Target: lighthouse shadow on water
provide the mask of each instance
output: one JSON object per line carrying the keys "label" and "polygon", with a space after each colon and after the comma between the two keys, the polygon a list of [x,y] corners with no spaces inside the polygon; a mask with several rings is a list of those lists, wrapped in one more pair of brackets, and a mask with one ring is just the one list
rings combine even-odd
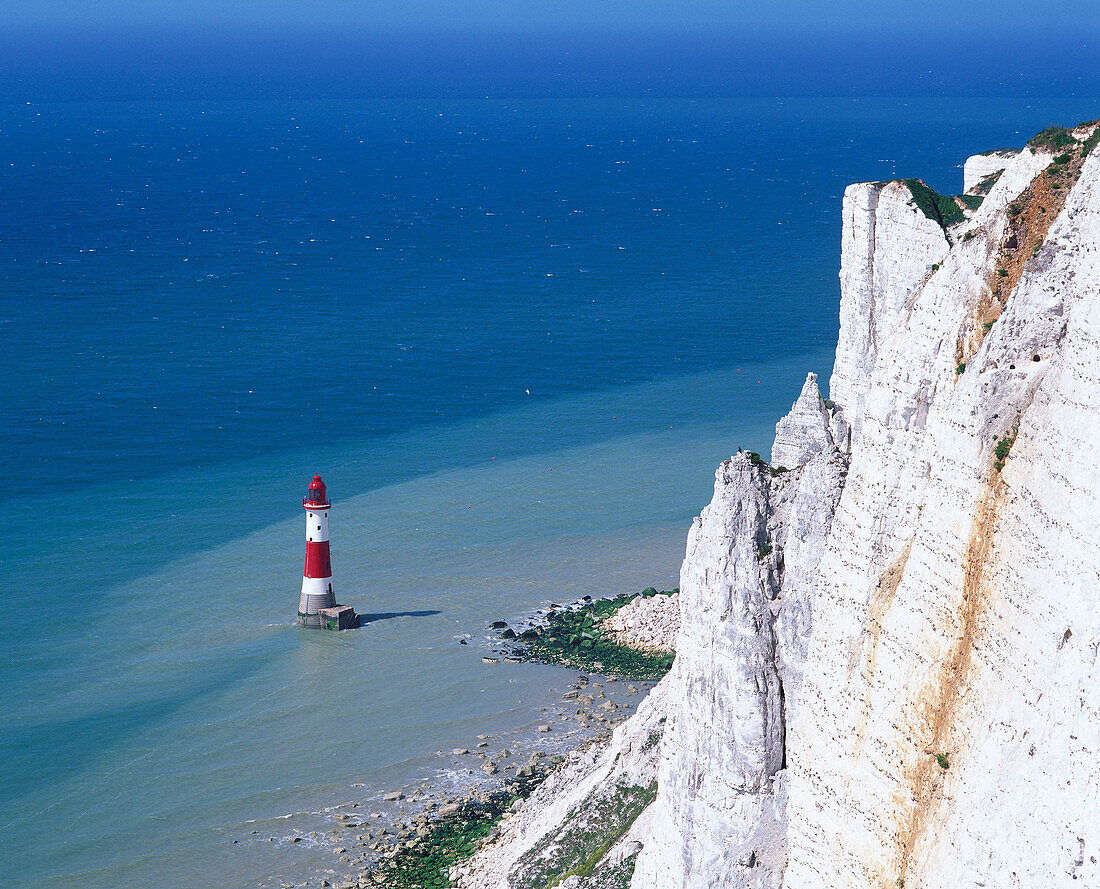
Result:
{"label": "lighthouse shadow on water", "polygon": [[300,600],[297,618],[297,626],[333,630],[353,629],[359,626],[360,619],[351,606],[337,604],[333,589],[328,530],[328,513],[331,507],[321,475],[315,475],[302,502],[306,517],[306,551]]}

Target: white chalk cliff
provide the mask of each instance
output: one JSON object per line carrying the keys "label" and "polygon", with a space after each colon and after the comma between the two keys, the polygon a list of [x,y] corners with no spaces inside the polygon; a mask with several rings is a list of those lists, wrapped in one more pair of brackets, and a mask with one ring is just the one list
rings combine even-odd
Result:
{"label": "white chalk cliff", "polygon": [[1004,170],[1019,152],[1003,149],[988,152],[970,157],[965,161],[963,171],[963,191],[969,192],[981,183],[984,179]]}
{"label": "white chalk cliff", "polygon": [[[1089,125],[1073,131],[1074,140],[995,156],[1004,169],[979,208],[959,201],[954,214],[923,210],[912,181],[853,185],[844,193],[840,333],[827,403],[811,373],[790,414],[778,423],[771,464],[742,453],[718,467],[713,499],[691,526],[680,581],[680,624],[674,667],[608,746],[535,794],[517,825],[470,863],[466,886],[534,887],[514,866],[578,813],[597,785],[656,786],[652,804],[618,828],[613,871],[574,870],[560,885],[682,889],[733,887],[824,889],[1100,886],[1100,152]],[[988,176],[986,155],[967,169]]]}
{"label": "white chalk cliff", "polygon": [[[1003,206],[1017,196],[1001,191],[964,226],[976,235],[960,241],[911,301],[899,333],[881,348],[869,382],[849,475],[820,565],[813,626],[799,708],[789,743],[788,862],[784,885],[792,887],[1100,886],[1100,686],[1096,663],[1100,630],[1100,456],[1091,445],[1100,423],[1100,152],[1089,156],[1062,209],[981,343],[973,343],[974,319],[998,277],[1006,241],[1018,237]],[[1050,160],[1026,151],[1011,162],[1000,182],[1014,190]],[[999,470],[996,450],[1005,438],[1016,439]]]}
{"label": "white chalk cliff", "polygon": [[834,446],[847,452],[849,446],[847,425],[844,421],[843,413],[835,404],[829,405],[822,399],[817,383],[817,373],[810,372],[800,394],[789,413],[776,425],[776,434],[771,453],[771,464],[780,469],[801,466],[807,462],[816,454]]}

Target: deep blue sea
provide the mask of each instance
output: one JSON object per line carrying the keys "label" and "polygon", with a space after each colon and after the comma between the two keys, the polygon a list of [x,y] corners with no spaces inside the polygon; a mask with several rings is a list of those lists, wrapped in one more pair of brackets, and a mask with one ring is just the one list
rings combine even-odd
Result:
{"label": "deep blue sea", "polygon": [[[257,886],[318,879],[335,859],[324,839],[332,808],[420,780],[461,781],[445,752],[488,730],[506,738],[529,730],[572,675],[552,667],[485,663],[487,622],[565,598],[675,584],[688,524],[709,498],[715,465],[741,446],[767,452],[774,426],[812,369],[827,379],[837,330],[841,192],[850,181],[919,175],[941,191],[959,191],[966,155],[1021,143],[1044,125],[1098,117],[1100,101],[1003,99],[376,98],[60,100],[0,105],[0,429],[0,461],[13,520],[0,551],[6,594],[0,637],[0,884],[111,887]],[[303,546],[300,498],[315,471],[329,484],[336,592],[372,619],[353,634],[316,634],[294,628]],[[313,830],[321,839],[293,846],[288,836]]]}

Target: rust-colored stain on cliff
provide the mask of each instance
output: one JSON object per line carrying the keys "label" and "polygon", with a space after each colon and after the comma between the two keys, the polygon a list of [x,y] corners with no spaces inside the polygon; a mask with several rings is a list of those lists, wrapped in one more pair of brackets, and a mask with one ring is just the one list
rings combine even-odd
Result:
{"label": "rust-colored stain on cliff", "polygon": [[947,652],[921,690],[913,735],[919,754],[903,779],[909,795],[908,804],[898,807],[899,879],[903,879],[909,868],[913,853],[934,813],[945,771],[937,760],[937,755],[949,756],[957,751],[958,739],[952,737],[959,705],[963,701],[969,684],[974,646],[981,633],[990,595],[986,573],[990,548],[1006,495],[1006,487],[1000,473],[991,471],[983,481],[974,512],[963,563],[964,579],[954,621],[955,636]]}

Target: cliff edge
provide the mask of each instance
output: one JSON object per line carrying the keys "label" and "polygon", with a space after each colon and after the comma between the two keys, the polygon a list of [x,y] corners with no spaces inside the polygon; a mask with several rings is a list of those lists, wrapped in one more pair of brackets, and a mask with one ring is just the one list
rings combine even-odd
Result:
{"label": "cliff edge", "polygon": [[[675,666],[605,748],[592,751],[539,789],[496,842],[453,874],[460,886],[686,889],[717,887],[865,889],[1100,886],[1100,451],[1100,271],[1100,128],[1091,124],[1041,132],[1025,148],[971,158],[963,195],[940,196],[918,180],[853,185],[844,193],[840,333],[827,401],[811,373],[790,414],[779,422],[770,464],[743,452],[718,467],[713,500],[691,526],[681,580]],[[570,845],[581,824],[591,835],[585,855]]]}

